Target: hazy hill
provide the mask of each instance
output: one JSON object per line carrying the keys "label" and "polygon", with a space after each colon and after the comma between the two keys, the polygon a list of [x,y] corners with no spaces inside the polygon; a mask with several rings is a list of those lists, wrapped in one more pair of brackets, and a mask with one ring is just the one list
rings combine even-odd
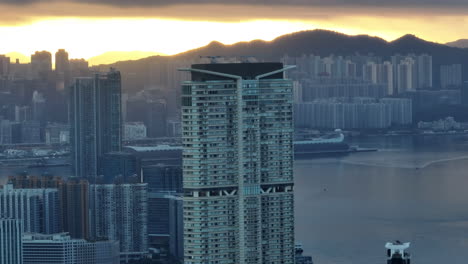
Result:
{"label": "hazy hill", "polygon": [[392,42],[388,42],[380,38],[365,35],[351,36],[335,32],[322,30],[315,30],[313,31],[304,31],[281,36],[270,42],[256,40],[251,42],[242,42],[231,45],[224,45],[218,42],[213,42],[204,47],[192,50],[174,56],[176,57],[187,58],[200,56],[249,56],[254,55],[261,58],[267,58],[276,59],[286,54],[293,56],[299,56],[303,54],[314,54],[323,56],[327,56],[331,54],[340,55],[349,55],[357,53],[363,54],[367,54],[371,53],[378,56],[388,57],[396,53],[406,54],[409,53],[429,53],[436,55],[443,53],[450,56],[454,53],[458,54],[465,53],[465,51],[420,39],[413,35],[406,35]]}
{"label": "hazy hill", "polygon": [[[395,53],[406,54],[412,53],[419,54],[426,53],[433,55],[434,80],[435,84],[439,83],[440,65],[458,63],[464,65],[464,79],[468,81],[468,49],[462,49],[423,40],[413,35],[406,35],[389,43],[381,38],[364,35],[350,36],[336,32],[321,30],[305,31],[284,35],[269,42],[258,40],[227,45],[217,42],[213,42],[206,46],[168,57],[156,56],[134,61],[123,61],[110,65],[102,65],[101,69],[111,66],[121,70],[124,75],[127,73],[132,74],[132,79],[149,79],[148,66],[166,61],[194,59],[200,56],[255,56],[263,60],[278,61],[283,55],[298,56],[305,54],[313,54],[322,56],[335,55],[371,54],[388,58]],[[131,87],[138,90],[141,86],[135,83]],[[145,82],[144,80],[138,82]]]}
{"label": "hazy hill", "polygon": [[460,48],[468,48],[468,39],[461,39],[459,40],[447,43],[445,44],[448,46]]}

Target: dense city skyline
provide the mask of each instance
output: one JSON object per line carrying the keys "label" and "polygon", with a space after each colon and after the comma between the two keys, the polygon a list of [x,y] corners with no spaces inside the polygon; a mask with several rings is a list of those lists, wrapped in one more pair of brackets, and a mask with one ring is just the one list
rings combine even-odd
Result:
{"label": "dense city skyline", "polygon": [[[33,52],[28,40],[35,39],[35,50],[46,50],[53,51],[63,47],[71,51],[71,57],[88,59],[108,51],[143,51],[171,55],[203,46],[214,40],[227,44],[257,39],[270,40],[281,35],[303,30],[322,29],[333,30],[351,35],[366,34],[383,38],[390,41],[409,33],[434,42],[443,43],[467,37],[463,30],[468,22],[464,13],[466,9],[461,1],[454,0],[441,3],[434,1],[413,1],[381,1],[328,1],[324,3],[317,1],[275,1],[268,6],[261,5],[252,1],[238,1],[234,4],[228,4],[222,1],[199,1],[195,3],[186,1],[178,1],[167,4],[162,1],[134,1],[130,3],[101,1],[0,1],[0,9],[4,11],[0,19],[0,32],[4,40],[0,49],[0,53],[20,52],[27,56]],[[100,41],[78,41],[73,37],[78,32],[84,32],[88,39],[99,39]],[[438,21],[430,24],[426,21]]]}
{"label": "dense city skyline", "polygon": [[468,257],[464,235],[468,230],[467,200],[468,140],[468,38],[463,29],[468,28],[468,0],[169,0],[0,0],[0,233],[0,264],[235,264],[306,264],[361,263],[410,264],[413,254],[419,263],[463,263]]}

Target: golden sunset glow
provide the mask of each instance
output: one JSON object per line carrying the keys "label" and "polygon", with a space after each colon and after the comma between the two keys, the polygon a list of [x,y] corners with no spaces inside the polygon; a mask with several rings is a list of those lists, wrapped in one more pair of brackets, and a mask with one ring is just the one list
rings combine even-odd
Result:
{"label": "golden sunset glow", "polygon": [[[214,40],[227,44],[257,39],[271,40],[281,35],[302,30],[323,29],[332,30],[352,35],[367,34],[380,37],[390,41],[409,33],[431,41],[443,43],[463,38],[468,27],[468,17],[462,13],[453,14],[446,12],[414,13],[410,10],[382,9],[378,12],[369,9],[367,13],[359,9],[301,8],[296,6],[270,8],[263,6],[231,6],[224,10],[211,5],[201,7],[191,6],[147,8],[120,8],[98,5],[84,5],[72,4],[68,6],[61,4],[50,4],[47,8],[38,4],[26,9],[21,6],[13,6],[0,7],[12,11],[0,19],[0,35],[2,39],[0,54],[8,54],[12,52],[18,52],[28,57],[37,50],[47,50],[51,52],[64,48],[69,52],[71,58],[82,58],[89,59],[110,51],[126,52],[133,51],[133,60],[153,54],[161,54],[172,55],[205,45]],[[112,56],[103,56],[95,60],[91,59],[91,64],[117,61],[121,59],[130,59],[115,52]],[[19,58],[23,62],[26,58],[14,53],[12,59]]]}
{"label": "golden sunset glow", "polygon": [[[88,58],[110,51],[149,51],[163,54],[172,55],[205,45],[214,40],[227,44],[231,44],[241,41],[248,41],[256,39],[271,40],[278,36],[292,32],[314,28],[310,23],[285,21],[267,21],[261,20],[235,23],[149,19],[92,20],[88,19],[52,19],[15,27],[0,27],[0,35],[6,36],[9,41],[3,42],[0,48],[0,53],[6,53],[14,51],[26,54],[30,54],[37,50],[45,50],[54,51],[61,48],[69,50],[71,58]],[[34,39],[34,45],[31,45],[30,39]]]}

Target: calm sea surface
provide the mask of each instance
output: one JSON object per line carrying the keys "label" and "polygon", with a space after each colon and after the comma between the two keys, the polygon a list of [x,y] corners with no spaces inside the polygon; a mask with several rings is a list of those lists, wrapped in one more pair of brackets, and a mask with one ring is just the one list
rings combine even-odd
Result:
{"label": "calm sea surface", "polygon": [[411,242],[412,262],[428,264],[445,263],[457,264],[468,263],[468,135],[451,135],[449,136],[425,136],[369,137],[353,142],[363,147],[372,147],[379,148],[380,152],[354,154],[344,157],[296,161],[295,167],[296,193],[296,239],[302,242],[307,254],[314,256],[314,263],[320,264],[339,263],[373,264],[386,263],[384,244],[397,239]]}
{"label": "calm sea surface", "polygon": [[[413,256],[413,263],[434,264],[444,263],[457,264],[468,264],[468,135],[450,135],[448,136],[404,136],[386,137],[380,136],[357,139],[352,143],[361,147],[380,148],[380,152],[354,154],[343,157],[306,160],[298,160],[295,165],[296,195],[296,239],[303,243],[306,253],[312,255],[316,264],[382,264],[386,262],[384,244],[397,239],[412,242],[411,252]],[[9,175],[24,171],[24,168],[0,168],[0,183]],[[48,173],[56,175],[70,175],[70,167],[49,169]],[[37,168],[28,171],[34,174],[41,174],[43,169]]]}

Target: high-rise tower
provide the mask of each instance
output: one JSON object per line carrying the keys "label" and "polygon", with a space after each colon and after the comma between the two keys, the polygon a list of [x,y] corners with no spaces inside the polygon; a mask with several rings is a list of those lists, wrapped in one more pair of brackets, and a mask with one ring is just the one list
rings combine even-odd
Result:
{"label": "high-rise tower", "polygon": [[67,87],[70,83],[70,67],[69,54],[63,49],[59,49],[55,54],[55,62],[56,84],[56,88],[60,90],[61,90],[65,87]]}
{"label": "high-rise tower", "polygon": [[67,181],[59,183],[59,192],[61,203],[61,209],[62,216],[61,218],[62,226],[65,232],[69,233],[72,238],[89,238],[89,184],[86,180],[78,178],[72,178]]}
{"label": "high-rise tower", "polygon": [[85,77],[76,79],[74,85],[71,87],[69,117],[71,127],[70,134],[70,139],[72,150],[72,159],[75,176],[86,178],[92,182],[98,173],[103,155],[110,152],[117,152],[121,150],[122,132],[121,109],[121,81],[120,72],[112,70],[108,73],[104,74],[97,74],[93,77],[89,78]]}
{"label": "high-rise tower", "polygon": [[10,71],[10,58],[5,55],[0,55],[0,78],[7,77]]}
{"label": "high-rise tower", "polygon": [[31,70],[32,78],[35,79],[47,79],[49,74],[52,72],[52,56],[50,52],[46,51],[36,51],[35,53],[31,55]]}
{"label": "high-rise tower", "polygon": [[25,232],[35,232],[48,234],[60,232],[61,231],[60,222],[60,206],[59,197],[57,189],[50,188],[36,189],[15,189],[12,184],[6,184],[0,190],[0,217],[8,217],[14,219],[18,219],[22,220],[22,224]]}
{"label": "high-rise tower", "polygon": [[148,203],[147,184],[92,184],[90,187],[90,235],[93,240],[105,239],[112,240],[118,240],[120,244],[121,260],[126,263],[130,259],[140,259],[148,252],[148,235],[147,231],[148,207]]}
{"label": "high-rise tower", "polygon": [[70,68],[69,61],[69,54],[63,49],[59,49],[55,54],[55,71],[59,73],[65,74],[69,72]]}
{"label": "high-rise tower", "polygon": [[292,81],[284,79],[283,72],[293,67],[283,68],[283,63],[239,63],[237,64],[198,64],[189,69],[181,69],[192,73],[192,80],[182,84],[183,177],[184,185],[184,257],[187,264],[218,263],[231,264],[294,263],[294,208],[293,185],[293,148]]}

